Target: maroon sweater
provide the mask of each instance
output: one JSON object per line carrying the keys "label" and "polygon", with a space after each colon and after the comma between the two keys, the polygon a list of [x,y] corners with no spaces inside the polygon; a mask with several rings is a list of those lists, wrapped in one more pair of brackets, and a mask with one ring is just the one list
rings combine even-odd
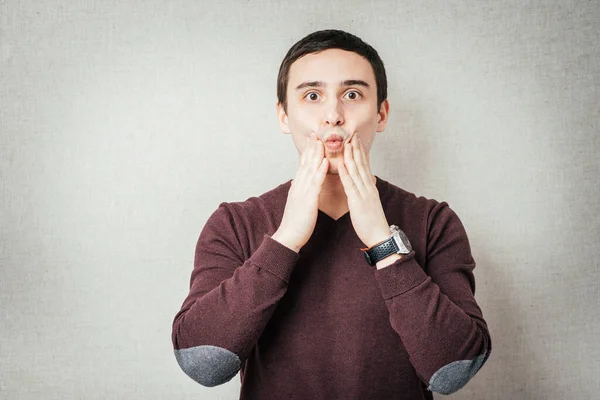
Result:
{"label": "maroon sweater", "polygon": [[419,197],[377,177],[376,183],[388,223],[398,225],[407,235],[414,249],[409,255],[380,270],[368,265],[360,249],[364,246],[353,229],[349,213],[335,220],[319,210],[315,231],[298,254],[271,238],[281,222],[291,180],[258,197],[241,202],[221,203],[205,224],[197,244],[189,294],[174,319],[172,339],[178,364],[193,379],[205,386],[215,386],[228,381],[241,370],[241,399],[433,399],[432,391],[447,394],[460,389],[484,364],[491,352],[491,342],[486,323],[475,300],[474,262],[463,224],[446,203]]}

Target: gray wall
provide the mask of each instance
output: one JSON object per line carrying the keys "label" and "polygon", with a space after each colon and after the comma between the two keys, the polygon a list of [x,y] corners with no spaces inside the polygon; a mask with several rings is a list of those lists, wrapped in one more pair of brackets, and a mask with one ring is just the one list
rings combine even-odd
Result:
{"label": "gray wall", "polygon": [[171,350],[171,322],[187,292],[196,240],[205,221],[221,201],[238,201],[264,192],[294,176],[297,157],[290,137],[279,132],[274,105],[277,68],[290,45],[316,29],[337,28],[352,31],[377,48],[388,69],[391,115],[387,130],[376,138],[371,157],[374,173],[416,194],[447,201],[461,218],[469,234],[476,262],[477,296],[493,336],[493,354],[484,369],[452,399],[541,399],[598,398],[600,303],[598,261],[600,257],[599,157],[600,5],[595,1],[501,2],[341,1],[307,1],[297,5],[268,1],[173,2],[141,1],[0,1],[0,263],[0,397],[9,399],[154,398],[236,399],[240,378],[212,390],[197,385],[179,370]]}

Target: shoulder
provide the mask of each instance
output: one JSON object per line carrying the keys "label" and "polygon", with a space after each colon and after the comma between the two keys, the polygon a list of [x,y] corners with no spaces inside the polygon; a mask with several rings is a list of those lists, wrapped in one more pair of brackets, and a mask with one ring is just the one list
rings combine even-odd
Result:
{"label": "shoulder", "polygon": [[250,197],[242,201],[225,201],[220,203],[217,208],[209,218],[204,229],[219,237],[235,238],[249,254],[260,245],[265,234],[272,235],[277,229],[282,218],[289,189],[289,180],[260,195]]}
{"label": "shoulder", "polygon": [[230,215],[234,221],[255,220],[260,220],[266,217],[275,217],[280,213],[282,214],[285,207],[290,184],[289,180],[260,195],[249,197],[242,201],[237,201],[221,202],[217,208]]}
{"label": "shoulder", "polygon": [[[415,194],[394,185],[390,184],[389,193],[386,197],[385,208],[386,215],[390,224],[395,223],[407,234],[416,252],[415,259],[431,273],[431,260],[441,254],[452,254],[460,256],[467,263],[472,262],[469,242],[465,228],[455,211],[449,206],[448,202],[437,199]],[[449,249],[450,253],[444,251]]]}
{"label": "shoulder", "polygon": [[428,214],[433,211],[448,207],[448,203],[446,201],[442,201],[413,193],[394,184],[387,182],[386,203],[391,206],[399,206],[414,215],[415,214],[419,215]]}
{"label": "shoulder", "polygon": [[456,212],[452,209],[447,201],[416,194],[398,186],[388,182],[385,205],[386,209],[392,214],[401,213],[401,219],[413,225],[419,226],[422,233],[429,232],[436,226],[449,224],[461,224]]}

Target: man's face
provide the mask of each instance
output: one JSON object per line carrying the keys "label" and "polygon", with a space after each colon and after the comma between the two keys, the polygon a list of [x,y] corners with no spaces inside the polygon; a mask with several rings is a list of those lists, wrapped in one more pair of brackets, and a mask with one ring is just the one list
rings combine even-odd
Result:
{"label": "man's face", "polygon": [[[325,143],[335,135],[341,137],[343,145],[349,141],[353,133],[360,134],[360,139],[368,155],[376,132],[382,132],[386,125],[389,105],[386,99],[378,111],[377,107],[377,91],[374,73],[370,63],[364,58],[356,53],[338,49],[329,49],[318,53],[309,54],[298,59],[290,67],[287,91],[287,115],[281,104],[277,105],[280,126],[283,132],[291,134],[299,155],[303,153],[307,138],[313,132]],[[344,147],[331,143],[325,145],[325,155],[329,160],[329,174],[338,174],[337,163],[343,160]]]}

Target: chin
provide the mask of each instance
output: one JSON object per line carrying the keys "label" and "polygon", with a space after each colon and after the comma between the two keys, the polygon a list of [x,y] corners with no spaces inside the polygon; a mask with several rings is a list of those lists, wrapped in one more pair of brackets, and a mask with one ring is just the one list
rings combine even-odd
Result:
{"label": "chin", "polygon": [[326,154],[327,158],[343,158],[343,149],[341,149],[337,150],[331,151],[333,150],[326,150],[325,152],[325,156]]}
{"label": "chin", "polygon": [[327,172],[328,175],[339,175],[339,172],[337,167],[330,167]]}

